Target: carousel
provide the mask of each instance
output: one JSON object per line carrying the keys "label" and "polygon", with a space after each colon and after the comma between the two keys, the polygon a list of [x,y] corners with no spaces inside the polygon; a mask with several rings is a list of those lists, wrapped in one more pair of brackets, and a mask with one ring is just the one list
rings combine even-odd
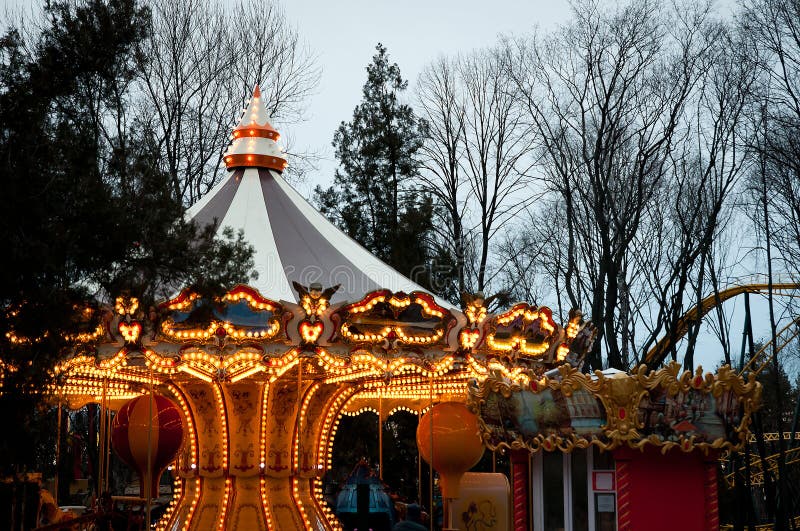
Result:
{"label": "carousel", "polygon": [[[383,263],[331,224],[280,176],[288,163],[256,87],[223,158],[230,174],[187,213],[197,224],[241,231],[255,250],[257,279],[210,301],[188,289],[156,307],[141,308],[136,300],[122,295],[94,334],[83,338],[74,356],[57,367],[59,399],[75,408],[94,402],[102,407],[100,482],[108,475],[110,447],[141,472],[142,499],[153,498],[161,470],[170,465],[175,478],[173,499],[154,527],[173,530],[243,529],[342,529],[342,525],[323,494],[322,478],[332,463],[333,442],[341,416],[371,410],[383,421],[399,409],[421,414],[439,403],[466,403],[476,417],[481,446],[513,453],[513,527],[528,530],[536,518],[536,454],[600,450],[618,455],[612,480],[594,486],[614,493],[613,512],[619,529],[640,528],[629,504],[642,475],[616,468],[634,462],[661,462],[663,456],[691,468],[690,478],[698,478],[703,522],[715,495],[716,477],[707,466],[717,451],[738,447],[746,437],[750,414],[757,406],[761,388],[723,370],[718,375],[681,373],[675,365],[654,373],[582,373],[579,366],[594,342],[595,330],[579,311],[572,311],[566,323],[557,324],[549,308],[520,303],[493,313],[481,292],[467,298],[460,309],[435,296]],[[444,424],[431,415],[430,439],[437,437],[434,424]]]}

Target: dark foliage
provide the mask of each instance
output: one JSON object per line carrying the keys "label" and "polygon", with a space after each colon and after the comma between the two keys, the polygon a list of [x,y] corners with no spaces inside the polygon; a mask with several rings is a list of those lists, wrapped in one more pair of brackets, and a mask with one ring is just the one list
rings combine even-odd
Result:
{"label": "dark foliage", "polygon": [[252,267],[252,252],[239,235],[228,234],[226,239],[215,239],[212,230],[201,230],[183,219],[184,207],[170,192],[168,177],[158,169],[157,147],[150,131],[129,119],[129,89],[142,59],[134,57],[137,43],[146,37],[150,20],[148,10],[133,0],[63,0],[46,4],[46,23],[33,42],[24,42],[19,31],[11,29],[0,40],[0,168],[3,191],[0,195],[0,239],[4,244],[4,263],[0,271],[0,347],[3,392],[0,398],[0,409],[8,414],[4,421],[16,427],[13,435],[0,438],[0,465],[5,472],[11,466],[24,467],[37,463],[38,428],[47,415],[37,408],[44,405],[41,393],[50,382],[50,368],[71,349],[69,336],[94,328],[100,315],[95,301],[109,301],[123,290],[140,298],[145,305],[183,286],[194,285],[207,293],[246,279]]}
{"label": "dark foliage", "polygon": [[[789,430],[792,424],[795,406],[800,395],[800,386],[793,387],[787,374],[782,366],[778,366],[780,385],[775,385],[775,369],[771,364],[766,366],[759,374],[757,379],[763,386],[762,405],[759,411],[763,431],[772,433]],[[780,401],[778,395],[779,391],[781,395]]]}

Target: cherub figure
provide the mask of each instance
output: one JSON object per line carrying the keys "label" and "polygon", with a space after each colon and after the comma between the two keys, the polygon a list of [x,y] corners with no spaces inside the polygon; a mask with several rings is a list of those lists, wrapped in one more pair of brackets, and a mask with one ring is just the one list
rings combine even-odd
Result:
{"label": "cherub figure", "polygon": [[569,320],[566,328],[567,338],[572,339],[576,337],[584,322],[583,315],[582,311],[577,308],[572,308],[569,312]]}
{"label": "cherub figure", "polygon": [[330,299],[337,290],[341,287],[340,283],[323,291],[321,282],[312,282],[307,288],[294,280],[292,283],[300,298],[300,303],[306,313],[306,317],[311,324],[318,320],[328,307]]}
{"label": "cherub figure", "polygon": [[468,321],[468,325],[473,328],[477,327],[485,320],[487,313],[487,303],[483,291],[478,291],[472,294],[465,292],[462,293],[462,300],[464,311]]}
{"label": "cherub figure", "polygon": [[486,317],[490,305],[497,300],[500,304],[508,303],[509,293],[506,291],[501,291],[487,298],[482,291],[477,291],[473,293],[462,292],[462,305],[470,327],[476,327],[482,324]]}
{"label": "cherub figure", "polygon": [[569,321],[566,328],[567,340],[569,347],[569,352],[566,359],[572,366],[581,368],[586,356],[593,346],[597,333],[597,329],[591,322],[584,319],[583,313],[580,310],[572,308],[569,313]]}
{"label": "cherub figure", "polygon": [[487,298],[482,291],[471,293],[464,291],[462,294],[462,305],[465,317],[467,318],[467,324],[459,334],[459,343],[463,353],[477,346],[482,341],[485,330],[484,323],[487,317],[489,305],[497,299],[502,298],[503,301],[508,296],[507,292],[501,292]]}

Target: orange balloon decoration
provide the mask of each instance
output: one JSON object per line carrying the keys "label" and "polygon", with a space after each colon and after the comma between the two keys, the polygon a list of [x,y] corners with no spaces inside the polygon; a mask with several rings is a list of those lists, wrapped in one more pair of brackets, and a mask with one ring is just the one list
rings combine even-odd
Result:
{"label": "orange balloon decoration", "polygon": [[[136,471],[140,479],[140,496],[145,497],[145,485],[149,480],[151,485],[150,497],[158,497],[158,482],[165,467],[174,460],[182,444],[184,433],[183,419],[177,405],[167,398],[154,394],[151,406],[150,395],[144,395],[135,398],[124,404],[114,418],[111,435],[112,445],[119,457]],[[148,438],[150,443],[149,470],[148,467]]]}
{"label": "orange balloon decoration", "polygon": [[444,402],[434,406],[421,417],[417,430],[416,439],[420,455],[440,474],[443,497],[450,499],[456,498],[460,495],[459,483],[462,476],[480,460],[484,452],[484,446],[479,434],[477,418],[462,402]]}

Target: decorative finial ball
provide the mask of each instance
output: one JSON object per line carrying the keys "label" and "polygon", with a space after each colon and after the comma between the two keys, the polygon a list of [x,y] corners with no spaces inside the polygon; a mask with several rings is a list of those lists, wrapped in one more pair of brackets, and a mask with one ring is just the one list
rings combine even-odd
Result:
{"label": "decorative finial ball", "polygon": [[416,434],[417,445],[421,456],[440,474],[443,496],[450,499],[459,497],[460,493],[459,484],[461,477],[480,460],[484,452],[484,446],[479,434],[477,417],[461,402],[444,402],[434,406],[421,417]]}

